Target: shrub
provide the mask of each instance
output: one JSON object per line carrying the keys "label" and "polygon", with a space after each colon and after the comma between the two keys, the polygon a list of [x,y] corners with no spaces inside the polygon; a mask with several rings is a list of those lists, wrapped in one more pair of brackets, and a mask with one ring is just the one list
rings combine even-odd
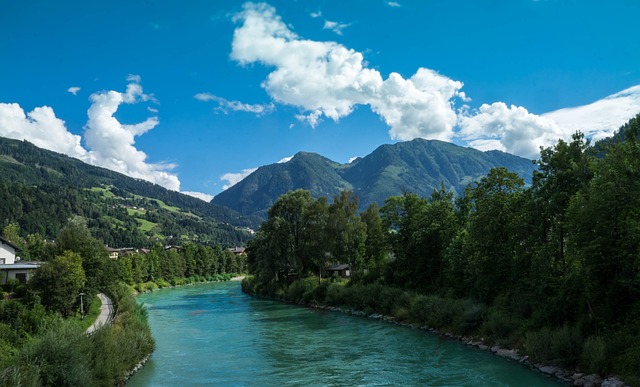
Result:
{"label": "shrub", "polygon": [[489,339],[495,342],[503,344],[508,342],[511,335],[515,333],[521,325],[521,321],[516,317],[500,309],[490,308],[487,318],[481,326],[480,329],[481,334],[487,339]]}
{"label": "shrub", "polygon": [[338,306],[346,305],[346,295],[345,286],[344,282],[333,282],[328,285],[325,299],[325,303],[329,305]]}
{"label": "shrub", "polygon": [[610,368],[606,348],[606,342],[601,336],[594,336],[589,338],[585,341],[581,358],[581,365],[587,369],[590,373],[598,373],[604,375],[608,373]]}
{"label": "shrub", "polygon": [[40,386],[86,386],[95,384],[90,371],[89,360],[90,347],[88,338],[83,333],[81,328],[73,322],[63,321],[57,326],[52,328],[23,347],[18,357],[18,366],[23,367],[30,364],[38,367],[40,376]]}
{"label": "shrub", "polygon": [[487,315],[487,306],[482,303],[468,299],[466,299],[461,301],[461,310],[454,316],[453,327],[456,333],[463,334],[469,334],[477,332],[484,322]]}
{"label": "shrub", "polygon": [[529,356],[535,361],[550,362],[562,366],[567,366],[576,364],[583,351],[583,344],[581,335],[577,328],[571,327],[566,325],[560,328],[553,329],[546,327],[536,332],[527,333],[525,337],[525,349]]}

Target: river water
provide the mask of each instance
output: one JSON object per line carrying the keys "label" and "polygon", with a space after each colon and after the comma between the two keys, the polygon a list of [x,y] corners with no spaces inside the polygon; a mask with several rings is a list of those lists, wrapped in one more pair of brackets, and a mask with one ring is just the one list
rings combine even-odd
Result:
{"label": "river water", "polygon": [[556,386],[561,384],[516,362],[500,358],[486,352],[418,330],[394,325],[375,320],[294,306],[250,297],[242,293],[238,281],[184,287],[159,291],[139,296],[137,300],[148,306],[149,322],[158,347],[144,368],[132,377],[127,386],[244,386],[371,385],[388,386],[409,385],[432,386]]}

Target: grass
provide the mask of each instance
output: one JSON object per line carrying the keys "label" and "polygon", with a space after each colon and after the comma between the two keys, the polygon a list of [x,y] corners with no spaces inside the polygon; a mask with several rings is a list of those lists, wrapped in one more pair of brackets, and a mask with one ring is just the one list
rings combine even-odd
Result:
{"label": "grass", "polygon": [[77,322],[79,326],[81,326],[84,331],[89,328],[97,318],[100,313],[101,302],[97,294],[93,299],[90,308],[84,318],[83,320],[80,315],[79,315],[70,319]]}
{"label": "grass", "polygon": [[92,187],[90,190],[93,192],[97,192],[102,193],[102,195],[106,198],[114,198],[115,196],[111,191],[105,188],[101,187]]}
{"label": "grass", "polygon": [[147,220],[145,219],[137,218],[135,219],[141,223],[142,224],[138,227],[141,232],[145,232],[150,231],[155,227],[157,226],[157,223],[154,223]]}
{"label": "grass", "polygon": [[131,216],[135,217],[140,216],[146,214],[146,210],[142,210],[138,209],[127,208],[127,213]]}
{"label": "grass", "polygon": [[7,155],[0,155],[0,162],[7,162],[7,163],[23,165],[23,164],[19,162],[12,157]]}

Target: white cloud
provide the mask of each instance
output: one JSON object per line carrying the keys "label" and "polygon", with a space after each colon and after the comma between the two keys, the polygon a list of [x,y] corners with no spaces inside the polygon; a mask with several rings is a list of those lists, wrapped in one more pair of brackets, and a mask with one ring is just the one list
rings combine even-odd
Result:
{"label": "white cloud", "polygon": [[286,163],[291,160],[294,156],[292,155],[293,156],[285,157],[283,158],[278,161],[277,163]]}
{"label": "white cloud", "polygon": [[77,95],[77,92],[81,90],[81,88],[76,86],[74,86],[67,89],[68,92],[74,95]]}
{"label": "white cloud", "polygon": [[243,11],[235,16],[234,21],[240,24],[234,32],[231,57],[243,65],[258,62],[275,68],[262,83],[263,87],[275,101],[300,108],[304,111],[296,118],[313,126],[319,124],[322,115],[335,121],[350,114],[357,105],[368,105],[391,127],[390,134],[393,139],[408,140],[418,137],[447,140],[452,137],[457,118],[453,106],[453,100],[460,95],[463,83],[452,80],[432,70],[421,68],[409,80],[393,72],[385,81],[377,70],[366,67],[361,53],[334,42],[321,42],[303,39],[292,32],[276,13],[274,8],[266,4],[245,3]]}
{"label": "white cloud", "polygon": [[259,116],[273,112],[276,106],[272,103],[266,104],[248,104],[237,101],[230,101],[224,98],[208,93],[199,93],[194,96],[195,99],[205,102],[213,101],[218,103],[218,107],[215,108],[216,111],[220,111],[227,114],[231,111],[249,112]]}
{"label": "white cloud", "polygon": [[640,112],[640,85],[636,85],[590,104],[581,106],[561,109],[542,114],[542,117],[551,119],[558,123],[569,135],[579,130],[588,137],[598,140],[610,136],[630,119]]}
{"label": "white cloud", "polygon": [[147,162],[147,155],[135,148],[135,138],[151,130],[159,124],[157,117],[150,117],[140,123],[129,125],[120,123],[114,116],[121,104],[133,104],[143,101],[153,100],[152,96],[144,93],[142,87],[139,83],[140,77],[135,75],[131,75],[127,78],[129,82],[125,93],[114,91],[106,91],[95,93],[90,96],[92,103],[87,112],[88,120],[85,129],[84,139],[87,145],[91,150],[88,159],[92,164],[101,166],[134,177],[143,179],[160,185],[172,190],[179,191],[180,184],[177,175],[167,172],[176,166],[170,164],[160,163],[152,164]]}
{"label": "white cloud", "polygon": [[86,157],[87,152],[81,145],[81,137],[68,132],[64,121],[56,117],[52,108],[47,106],[37,107],[30,112],[26,114],[22,108],[16,103],[0,103],[0,136],[20,140],[26,140],[39,147],[68,155],[77,158],[82,159]]}
{"label": "white cloud", "polygon": [[357,156],[352,156],[354,157],[350,157],[348,160],[348,164],[352,163],[354,161],[360,157]]}
{"label": "white cloud", "polygon": [[346,23],[342,23],[326,20],[325,20],[324,24],[323,29],[327,29],[332,31],[338,35],[343,35],[343,31],[345,28],[350,26],[350,24]]}
{"label": "white cloud", "polygon": [[397,3],[399,2],[392,1],[388,1],[387,4],[388,6],[393,7],[401,7],[401,4]]}
{"label": "white cloud", "polygon": [[242,172],[236,173],[227,173],[221,176],[220,180],[228,182],[223,185],[222,189],[225,190],[236,184],[252,173],[258,169],[256,168],[250,168],[246,169],[243,169]]}
{"label": "white cloud", "polygon": [[485,150],[492,148],[502,150],[524,157],[537,158],[540,146],[545,146],[556,142],[558,138],[563,137],[563,130],[555,121],[528,112],[525,108],[512,105],[508,107],[504,102],[498,102],[490,105],[484,104],[471,115],[461,115],[459,121],[460,132],[457,134],[468,141],[470,145]]}
{"label": "white cloud", "polygon": [[215,196],[208,194],[199,192],[187,191],[182,191],[182,193],[191,196],[202,200],[206,202],[210,202],[213,198]]}
{"label": "white cloud", "polygon": [[586,105],[562,109],[538,115],[532,114],[523,107],[511,106],[498,102],[490,105],[484,104],[475,112],[464,111],[460,114],[458,123],[460,130],[456,135],[467,142],[469,146],[482,150],[498,149],[524,157],[538,158],[540,146],[548,147],[553,145],[560,139],[569,140],[575,131],[581,131],[586,137],[598,140],[610,136],[630,119],[640,112],[640,84]]}
{"label": "white cloud", "polygon": [[322,16],[322,12],[320,10],[316,12],[311,12],[310,15],[310,17],[314,18],[318,18]]}
{"label": "white cloud", "polygon": [[315,128],[318,124],[322,122],[322,121],[321,117],[323,113],[320,109],[310,113],[306,115],[302,114],[299,114],[295,115],[296,120],[297,119],[301,122],[305,122],[311,126],[313,128]]}

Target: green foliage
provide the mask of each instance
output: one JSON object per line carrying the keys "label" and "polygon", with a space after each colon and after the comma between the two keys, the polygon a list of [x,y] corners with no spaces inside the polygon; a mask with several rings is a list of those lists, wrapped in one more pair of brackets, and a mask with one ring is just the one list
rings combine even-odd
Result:
{"label": "green foliage", "polygon": [[67,316],[75,312],[74,307],[79,299],[79,295],[81,291],[85,286],[86,278],[82,265],[82,259],[79,254],[66,250],[63,254],[48,262],[43,265],[38,269],[29,283],[30,288],[39,295],[43,305],[52,311],[58,312],[65,316]]}
{"label": "green foliage", "polygon": [[605,375],[609,373],[611,368],[610,360],[607,351],[607,345],[605,339],[599,336],[591,336],[584,343],[580,364],[590,372]]}
{"label": "green foliage", "polygon": [[298,189],[309,190],[313,198],[327,197],[331,198],[346,190],[352,191],[360,197],[360,210],[365,210],[372,202],[381,206],[388,197],[410,192],[423,196],[428,196],[443,183],[447,190],[462,195],[467,185],[481,178],[493,167],[504,166],[529,180],[535,167],[529,160],[498,151],[482,152],[469,148],[460,147],[446,142],[417,139],[411,141],[382,146],[367,156],[348,164],[338,164],[317,154],[302,152],[297,154],[288,162],[264,166],[229,189],[215,196],[212,203],[228,207],[247,215],[252,214],[266,218],[267,211],[282,194]]}
{"label": "green foliage", "polygon": [[[177,244],[193,241],[206,244],[222,244],[229,246],[244,244],[250,235],[231,225],[256,227],[257,221],[248,217],[244,217],[235,212],[139,179],[131,178],[118,173],[91,166],[74,159],[36,147],[29,143],[0,138],[0,204],[0,229],[12,224],[20,225],[19,239],[14,242],[20,245],[26,236],[27,249],[23,250],[23,258],[46,260],[50,258],[38,251],[32,252],[28,234],[38,234],[47,239],[54,239],[72,215],[86,218],[91,234],[110,246],[131,247],[149,247],[158,239]],[[145,208],[144,213],[129,215],[126,208]],[[15,161],[6,164],[7,159]]]}
{"label": "green foliage", "polygon": [[[536,332],[530,332],[526,334],[524,347],[528,355],[535,361],[552,363],[563,366],[568,366],[577,363],[583,352],[583,339],[578,329],[566,325],[562,327],[553,329],[546,327]],[[589,352],[595,350],[593,342],[589,348]],[[592,356],[592,353],[587,354]]]}
{"label": "green foliage", "polygon": [[89,343],[78,326],[70,322],[62,321],[55,327],[46,331],[43,335],[28,343],[22,348],[18,357],[18,364],[22,366],[33,365],[38,371],[41,386],[91,386],[94,382],[89,365],[88,355],[90,351]]}

